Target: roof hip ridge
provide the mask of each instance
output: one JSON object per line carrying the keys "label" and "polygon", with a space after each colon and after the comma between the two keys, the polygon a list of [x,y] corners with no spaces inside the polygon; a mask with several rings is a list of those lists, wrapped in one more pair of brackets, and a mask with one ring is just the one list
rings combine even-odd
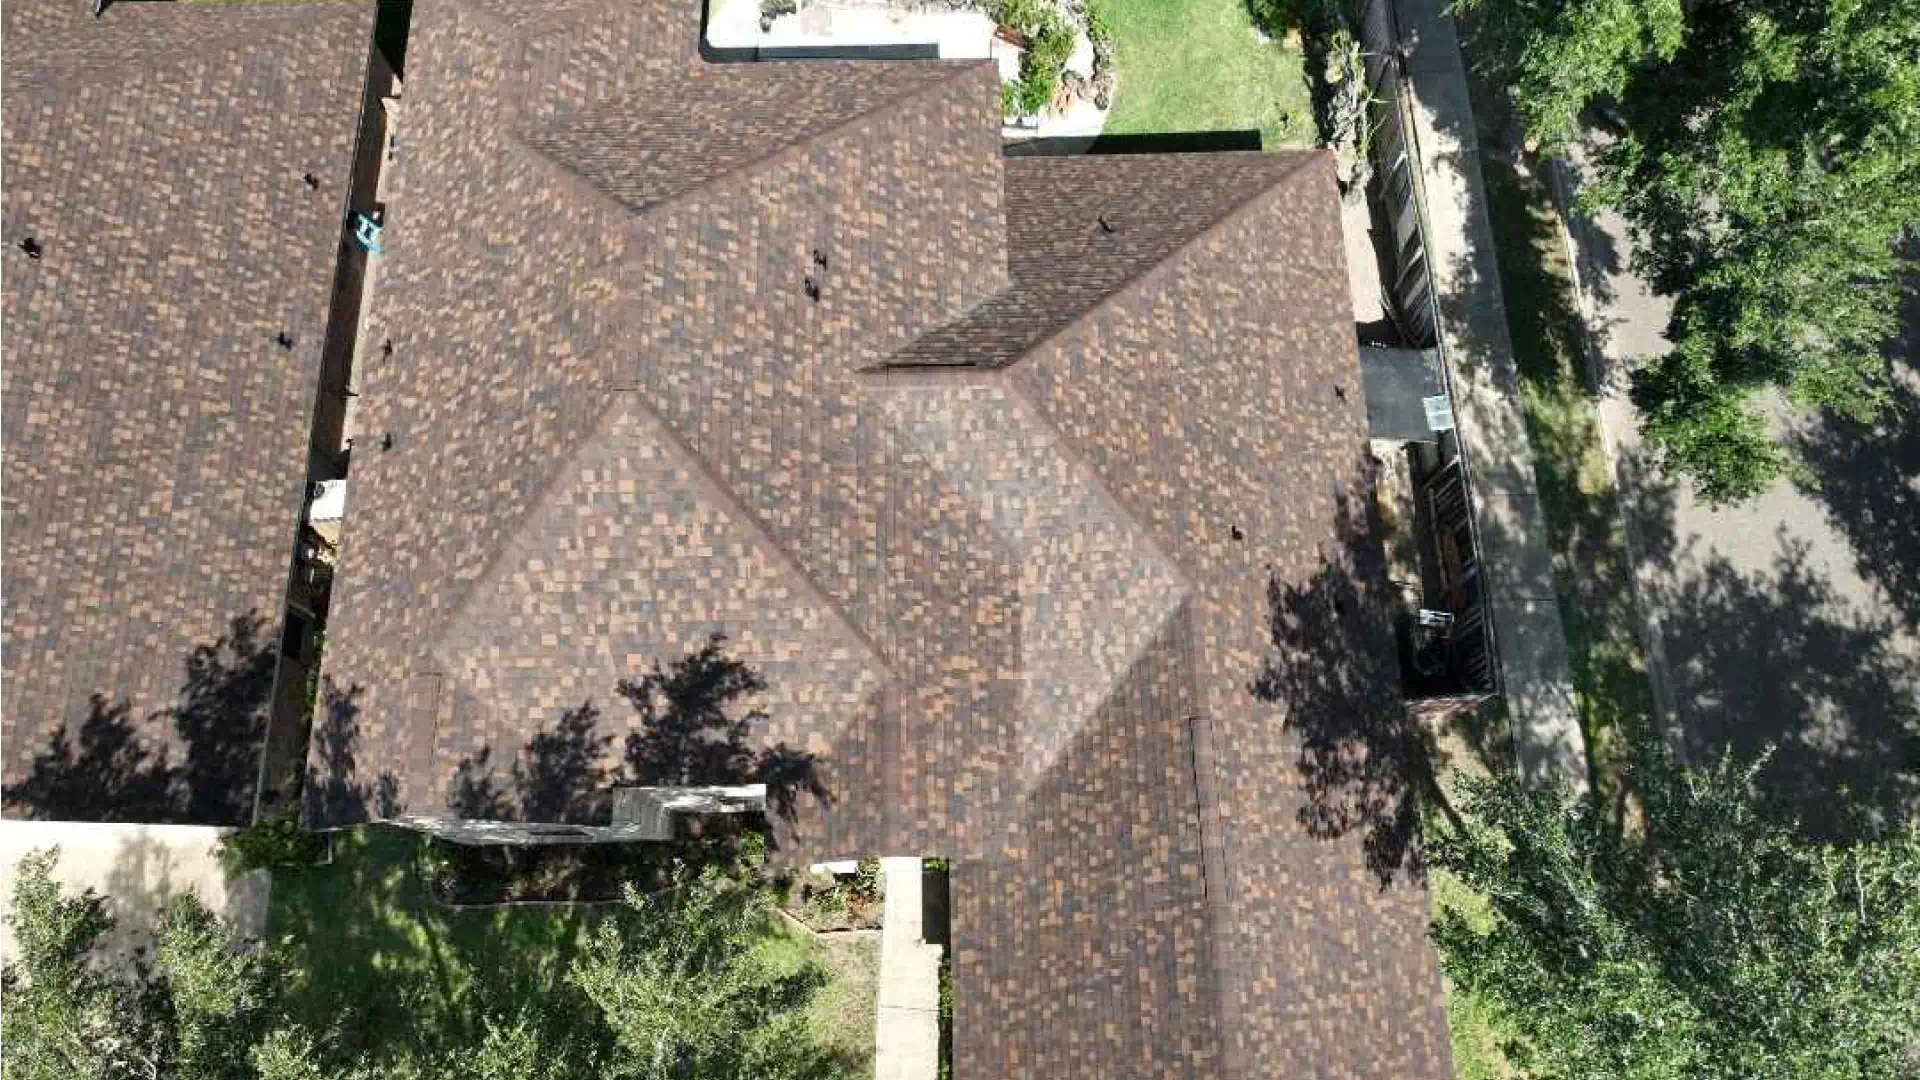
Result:
{"label": "roof hip ridge", "polygon": [[[1010,369],[1019,365],[1028,357],[1073,332],[1097,314],[1114,306],[1123,295],[1130,295],[1180,261],[1202,244],[1220,233],[1226,225],[1236,220],[1253,205],[1283,189],[1311,163],[1331,151],[1309,150],[1272,153],[1262,151],[1227,152],[1242,156],[1254,156],[1287,165],[1270,182],[1231,202],[1203,227],[1167,251],[1165,255],[1130,272],[1077,313],[1018,351],[1001,366]],[[1161,157],[1194,157],[1215,155],[1196,153],[1188,154],[1153,155]]]}
{"label": "roof hip ridge", "polygon": [[[983,69],[994,69],[992,60],[980,59],[905,61],[901,62],[948,68],[947,73],[897,95],[879,100],[807,136],[756,155],[706,177],[689,186],[637,209],[605,192],[574,167],[528,140],[527,133],[515,133],[512,140],[527,152],[541,156],[577,183],[593,188],[594,197],[604,205],[618,206],[620,212],[636,220],[657,215],[690,201],[730,181],[758,174],[799,156],[820,144],[833,140],[868,119],[911,102],[920,102],[933,92]],[[643,92],[648,83],[671,82],[678,76],[661,75],[634,89],[633,93]],[[762,61],[753,63],[799,64],[810,61]],[[863,62],[822,60],[813,63],[858,63]],[[531,86],[519,96],[531,96]],[[744,65],[728,64],[714,66],[739,67]],[[524,102],[516,99],[516,111]]]}
{"label": "roof hip ridge", "polygon": [[795,555],[713,470],[704,457],[680,436],[637,387],[611,385],[593,395],[601,402],[593,421],[575,446],[546,473],[538,493],[530,500],[509,535],[494,547],[481,571],[466,583],[465,592],[449,611],[440,631],[420,653],[439,661],[444,671],[456,668],[441,651],[443,645],[457,636],[488,584],[497,581],[502,567],[510,564],[509,555],[532,553],[527,532],[568,486],[564,480],[576,464],[604,442],[610,424],[628,408],[638,413],[670,456],[690,470],[692,484],[708,489],[729,519],[737,522],[748,532],[752,544],[767,555],[783,577],[790,579],[803,601],[824,611],[835,625],[865,651],[877,674],[889,681],[895,676],[890,658],[844,610],[839,601],[820,587]]}
{"label": "roof hip ridge", "polygon": [[947,387],[974,389],[994,388],[1005,393],[1011,406],[1052,437],[1054,451],[1098,499],[1106,502],[1127,527],[1133,538],[1144,545],[1152,556],[1167,565],[1178,582],[1183,602],[1195,593],[1194,577],[1159,542],[1152,527],[1120,496],[1110,481],[1051,418],[1006,366],[991,367],[963,364],[947,365],[882,365],[861,369],[854,374],[862,387],[877,390],[943,389]]}

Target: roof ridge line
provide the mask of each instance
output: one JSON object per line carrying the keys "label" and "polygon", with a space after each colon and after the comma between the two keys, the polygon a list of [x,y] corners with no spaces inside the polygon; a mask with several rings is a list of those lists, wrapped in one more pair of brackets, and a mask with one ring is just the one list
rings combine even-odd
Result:
{"label": "roof ridge line", "polygon": [[793,578],[804,599],[821,608],[870,654],[885,679],[890,680],[895,676],[890,658],[845,612],[839,602],[818,585],[797,557],[766,525],[760,516],[738,498],[733,491],[713,470],[705,457],[679,434],[659,411],[647,401],[641,387],[609,386],[609,415],[617,404],[638,409],[675,455],[685,462],[699,484],[709,489],[727,515],[745,526],[758,546],[768,552],[781,571]]}
{"label": "roof ridge line", "polygon": [[653,216],[688,201],[728,181],[751,175],[785,162],[817,144],[836,138],[864,120],[908,102],[917,102],[935,89],[944,87],[975,71],[990,67],[993,61],[982,59],[916,61],[931,68],[948,67],[950,71],[898,96],[882,99],[810,135],[748,159],[703,179],[688,187],[638,209],[614,199],[581,174],[516,136],[528,150],[554,161],[595,191],[597,198],[619,207],[620,212],[636,220]]}
{"label": "roof ridge line", "polygon": [[482,570],[467,585],[465,593],[449,612],[442,631],[420,654],[435,656],[451,677],[458,665],[451,663],[441,650],[464,621],[488,582],[494,580],[511,553],[529,551],[526,533],[531,524],[547,511],[562,489],[562,475],[602,440],[612,419],[624,408],[636,408],[672,454],[685,463],[699,485],[709,489],[730,519],[741,522],[757,547],[766,552],[779,570],[795,582],[802,599],[819,607],[868,654],[884,681],[896,677],[890,657],[844,612],[839,602],[819,587],[798,559],[713,471],[704,456],[687,443],[643,397],[639,387],[606,386],[595,396],[602,402],[597,415],[577,445],[548,472],[508,538],[494,548]]}
{"label": "roof ridge line", "polygon": [[1017,367],[1029,356],[1074,331],[1095,315],[1111,307],[1124,294],[1131,294],[1157,275],[1184,258],[1203,242],[1211,239],[1249,207],[1283,189],[1312,162],[1332,151],[1316,149],[1268,154],[1264,151],[1241,151],[1278,161],[1291,161],[1290,165],[1271,182],[1232,202],[1204,227],[1172,248],[1162,257],[1131,272],[1075,315],[1023,348],[1002,366],[1009,368]]}
{"label": "roof ridge line", "polygon": [[[433,655],[450,678],[455,667],[440,650],[453,631],[462,625],[482,586],[494,578],[509,552],[523,548],[525,533],[530,522],[547,509],[559,489],[561,474],[576,461],[606,425],[614,403],[609,400],[602,403],[591,425],[586,426],[578,443],[543,474],[539,487],[504,540],[491,548],[478,573],[462,584],[463,591],[457,602],[450,606],[440,629],[418,653],[423,656]],[[592,356],[608,347],[603,345],[585,356]]]}
{"label": "roof ridge line", "polygon": [[[572,165],[528,141],[523,131],[508,132],[506,141],[517,155],[527,159],[538,168],[542,168],[577,195],[595,202],[601,209],[625,218],[637,216],[633,208],[619,201],[602,189]],[[612,259],[609,263],[618,263],[620,259]]]}
{"label": "roof ridge line", "polygon": [[1183,602],[1198,592],[1192,574],[1160,544],[1155,532],[1117,492],[1105,476],[1065,433],[1053,422],[1008,368],[958,364],[954,365],[911,365],[870,367],[855,371],[856,382],[867,387],[908,389],[918,387],[941,388],[943,384],[972,388],[992,388],[1004,390],[1012,406],[1053,437],[1054,449],[1095,496],[1105,501],[1150,552],[1169,567],[1181,587]]}
{"label": "roof ridge line", "polygon": [[1033,423],[1052,434],[1055,444],[1054,449],[1096,496],[1111,504],[1112,508],[1127,524],[1140,542],[1144,543],[1154,556],[1170,567],[1182,590],[1181,600],[1192,596],[1197,591],[1194,579],[1176,558],[1163,549],[1153,529],[1122,499],[1107,479],[1071,438],[1056,425],[1007,368],[991,368],[997,379],[1004,383],[1009,398],[1015,408],[1027,414]]}

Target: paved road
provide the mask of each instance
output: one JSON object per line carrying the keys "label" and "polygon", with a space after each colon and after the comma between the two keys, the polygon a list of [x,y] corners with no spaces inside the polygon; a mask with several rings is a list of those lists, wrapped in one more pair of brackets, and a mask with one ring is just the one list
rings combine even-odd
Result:
{"label": "paved road", "polygon": [[[1798,418],[1775,406],[1775,426],[1801,453],[1815,487],[1782,482],[1748,505],[1714,511],[1651,474],[1635,434],[1637,417],[1624,392],[1630,362],[1663,349],[1667,306],[1631,274],[1624,224],[1615,215],[1572,223],[1581,280],[1603,384],[1602,419],[1620,476],[1662,711],[1696,757],[1722,744],[1750,751],[1772,741],[1782,746],[1765,782],[1799,811],[1814,834],[1839,835],[1920,811],[1920,352],[1920,288],[1909,295],[1903,339],[1892,344],[1899,390],[1896,413],[1874,429],[1823,418]],[[1569,176],[1576,189],[1581,164],[1577,155]]]}

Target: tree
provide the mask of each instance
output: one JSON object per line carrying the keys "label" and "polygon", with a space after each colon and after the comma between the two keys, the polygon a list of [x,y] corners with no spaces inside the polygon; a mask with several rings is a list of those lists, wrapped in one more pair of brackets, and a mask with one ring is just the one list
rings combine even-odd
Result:
{"label": "tree", "polygon": [[20,861],[11,922],[20,945],[18,963],[8,963],[0,977],[6,1039],[0,1069],[7,1080],[72,1080],[76,1077],[213,1080],[251,1076],[249,1059],[255,1043],[268,1033],[277,1017],[272,998],[279,962],[275,953],[244,944],[229,925],[187,894],[169,900],[155,932],[151,963],[135,962],[125,974],[109,973],[93,953],[114,924],[106,899],[89,890],[70,897],[52,877],[58,849],[31,852]]}
{"label": "tree", "polygon": [[641,896],[628,887],[626,919],[600,924],[568,976],[602,1011],[618,1046],[608,1075],[656,1080],[727,1077],[806,1080],[844,1075],[845,1065],[811,1033],[805,1008],[825,980],[820,968],[808,963],[794,970],[777,963],[760,945],[771,910],[765,889],[732,880],[710,867],[696,876],[684,874],[678,887],[654,896]]}
{"label": "tree", "polygon": [[1871,419],[1889,400],[1883,344],[1896,329],[1900,238],[1920,214],[1920,0],[1463,0],[1477,18],[1476,42],[1484,62],[1502,76],[1529,136],[1554,150],[1574,137],[1583,108],[1606,104],[1621,134],[1599,153],[1589,201],[1619,207],[1636,241],[1634,269],[1674,302],[1669,352],[1648,362],[1634,381],[1648,440],[1668,469],[1692,480],[1702,497],[1719,504],[1752,496],[1779,475],[1787,464],[1749,404],[1757,390],[1778,387],[1798,407],[1832,409],[1857,420]]}
{"label": "tree", "polygon": [[1429,859],[1489,901],[1492,926],[1477,926],[1456,910],[1435,921],[1434,934],[1450,979],[1489,1002],[1516,1044],[1508,1052],[1520,1069],[1539,1080],[1901,1078],[1920,1023],[1920,826],[1848,848],[1809,843],[1763,807],[1751,782],[1760,765],[1738,765],[1728,756],[1703,771],[1676,767],[1653,735],[1637,732],[1628,779],[1642,804],[1636,827],[1618,829],[1596,799],[1502,777],[1463,781],[1455,804],[1465,824],[1431,837]]}
{"label": "tree", "polygon": [[0,1049],[0,1073],[7,1080],[54,1080],[113,1075],[117,1062],[111,1048],[120,1035],[118,988],[88,962],[94,943],[113,926],[104,898],[89,890],[76,897],[66,897],[51,876],[58,849],[33,851],[19,861],[12,920],[19,958],[0,970],[0,1026],[5,1028],[5,1044]]}

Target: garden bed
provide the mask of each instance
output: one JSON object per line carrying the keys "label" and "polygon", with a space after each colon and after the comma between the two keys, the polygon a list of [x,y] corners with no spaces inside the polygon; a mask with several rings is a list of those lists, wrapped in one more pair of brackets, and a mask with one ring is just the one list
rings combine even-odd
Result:
{"label": "garden bed", "polygon": [[879,860],[863,859],[855,873],[842,875],[819,872],[803,872],[775,877],[774,884],[783,911],[815,934],[854,930],[877,930],[882,926],[884,915],[884,892]]}

